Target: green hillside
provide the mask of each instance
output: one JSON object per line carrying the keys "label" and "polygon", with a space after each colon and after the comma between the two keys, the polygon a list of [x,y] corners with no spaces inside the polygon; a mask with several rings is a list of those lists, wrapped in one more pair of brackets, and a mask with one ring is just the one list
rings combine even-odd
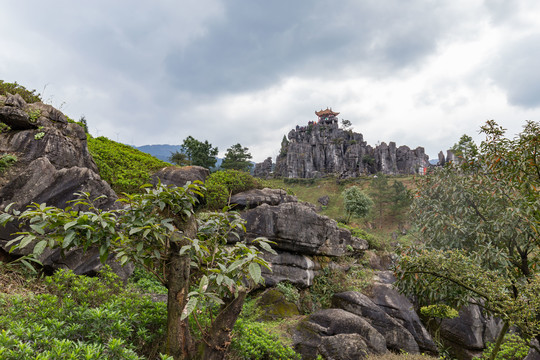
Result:
{"label": "green hillside", "polygon": [[111,140],[105,137],[99,137],[95,138],[88,134],[88,147],[98,167],[100,175],[104,180],[108,182],[117,193],[128,192],[126,193],[136,192],[140,186],[148,182],[152,173],[160,169],[171,165],[137,149]]}

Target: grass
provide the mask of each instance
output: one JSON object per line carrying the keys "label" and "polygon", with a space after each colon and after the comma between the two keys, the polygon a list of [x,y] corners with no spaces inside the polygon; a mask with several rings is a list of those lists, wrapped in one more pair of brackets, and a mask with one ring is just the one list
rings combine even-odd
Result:
{"label": "grass", "polygon": [[366,357],[366,360],[429,360],[438,359],[437,357],[429,356],[430,355],[416,354],[398,354],[390,353],[389,351],[389,353],[381,355],[377,355],[371,354]]}

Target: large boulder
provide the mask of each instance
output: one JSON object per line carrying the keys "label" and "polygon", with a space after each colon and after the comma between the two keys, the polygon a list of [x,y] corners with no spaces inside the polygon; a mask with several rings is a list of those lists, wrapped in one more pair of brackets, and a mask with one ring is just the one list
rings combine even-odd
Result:
{"label": "large boulder", "polygon": [[317,214],[314,208],[301,203],[289,202],[274,206],[263,204],[242,214],[242,217],[246,220],[247,238],[252,239],[263,236],[276,243],[275,247],[279,250],[309,255],[343,256],[352,250],[357,251],[366,250],[368,246],[367,241],[352,236],[349,231],[338,227],[336,222],[328,217]]}
{"label": "large boulder", "polygon": [[263,189],[253,189],[233,195],[230,200],[230,203],[245,209],[255,208],[260,205],[265,204],[275,206],[283,203],[294,202],[298,202],[297,197],[290,195],[288,195],[286,191],[282,189],[277,189],[265,188]]}
{"label": "large boulder", "polygon": [[302,355],[303,359],[315,359],[319,354],[324,356],[327,359],[363,359],[367,353],[383,354],[387,351],[385,338],[366,320],[359,316],[341,309],[324,309],[314,313],[302,321],[293,335],[293,341],[295,349]]}
{"label": "large boulder", "polygon": [[397,321],[387,314],[370,299],[363,294],[353,291],[348,291],[333,295],[332,302],[333,307],[342,309],[367,319],[376,330],[383,335],[386,341],[386,347],[390,350],[397,352],[404,351],[408,353],[419,353],[419,348],[415,339],[409,331]]}
{"label": "large boulder", "polygon": [[[6,171],[0,174],[0,211],[12,202],[14,209],[23,210],[31,203],[35,202],[63,208],[81,192],[89,192],[92,199],[106,195],[94,204],[103,209],[117,208],[117,196],[108,184],[100,178],[96,165],[88,151],[86,134],[80,125],[67,122],[66,118],[60,111],[42,103],[26,104],[21,97],[8,95],[0,108],[0,121],[10,126],[11,130],[0,134],[0,155],[10,154],[17,158],[16,162]],[[91,250],[84,253],[79,250],[75,250],[61,257],[59,251],[46,251],[40,259],[44,265],[54,268],[69,268],[79,274],[98,271],[101,266],[97,252]],[[10,224],[6,227],[0,228],[0,248],[7,252],[6,243],[14,237],[10,234],[20,230],[15,224]],[[16,256],[25,255],[32,247],[31,245],[23,249],[16,250],[12,255]],[[15,126],[21,118],[28,118],[30,125]],[[130,273],[130,269],[124,268],[119,274]],[[110,266],[116,267],[114,260],[110,258]]]}
{"label": "large boulder", "polygon": [[470,305],[460,309],[459,313],[459,317],[452,319],[444,319],[441,324],[440,335],[446,345],[451,347],[452,354],[461,359],[471,359],[476,356],[480,356],[488,342],[494,342],[502,326],[502,321],[484,314],[480,306],[476,305]]}
{"label": "large boulder", "polygon": [[437,347],[431,336],[414,310],[414,306],[406,297],[401,294],[391,285],[395,280],[390,271],[381,271],[376,273],[375,280],[371,288],[370,295],[371,300],[383,311],[394,319],[410,332],[415,340],[421,352],[426,352],[434,354],[437,353]]}

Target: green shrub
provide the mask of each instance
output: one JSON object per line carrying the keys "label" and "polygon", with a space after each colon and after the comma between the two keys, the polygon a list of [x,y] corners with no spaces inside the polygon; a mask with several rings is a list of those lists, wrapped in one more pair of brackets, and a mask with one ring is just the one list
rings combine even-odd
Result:
{"label": "green shrub", "polygon": [[234,329],[231,344],[231,348],[239,359],[251,360],[264,359],[273,360],[298,359],[302,357],[291,348],[281,343],[278,336],[271,334],[265,329],[265,325],[262,323],[247,321],[243,319],[239,319],[236,323]]}
{"label": "green shrub", "polygon": [[219,210],[226,206],[230,196],[245,191],[261,187],[261,184],[252,176],[248,173],[236,170],[227,170],[212,173],[206,180],[205,183],[206,190],[204,191],[207,207],[210,209]]}
{"label": "green shrub", "polygon": [[300,298],[300,294],[297,288],[292,284],[288,282],[280,282],[276,285],[276,289],[282,293],[285,297],[287,301],[294,303],[298,302]]}
{"label": "green shrub", "polygon": [[[528,342],[523,339],[516,334],[512,333],[507,333],[504,338],[498,353],[495,357],[495,360],[520,360],[526,357],[528,353],[529,349]],[[474,358],[477,359],[489,359],[494,347],[494,343],[489,343],[487,347],[480,358]]]}
{"label": "green shrub", "polygon": [[144,293],[165,294],[167,293],[167,288],[160,283],[153,274],[150,273],[146,270],[140,267],[136,267],[132,275],[129,279],[130,284]]}
{"label": "green shrub", "polygon": [[42,100],[39,93],[36,93],[36,90],[28,90],[23,86],[16,83],[18,82],[10,83],[5,82],[2,80],[0,80],[0,95],[6,96],[8,93],[13,94],[18,94],[28,103],[42,102]]}
{"label": "green shrub", "polygon": [[155,358],[164,336],[166,319],[166,303],[153,303],[148,297],[125,290],[116,275],[106,268],[95,278],[75,275],[70,271],[58,271],[45,281],[46,288],[53,292],[29,296],[0,294],[0,358],[5,359],[131,359]]}
{"label": "green shrub", "polygon": [[119,143],[103,137],[94,138],[88,135],[88,148],[99,170],[100,175],[102,179],[108,182],[114,190],[118,193],[124,192],[129,193],[138,192],[142,185],[149,182],[151,174],[162,168],[171,165],[129,146]]}
{"label": "green shrub", "polygon": [[15,155],[9,154],[4,154],[0,156],[0,174],[9,168],[14,164],[16,163],[18,159]]}

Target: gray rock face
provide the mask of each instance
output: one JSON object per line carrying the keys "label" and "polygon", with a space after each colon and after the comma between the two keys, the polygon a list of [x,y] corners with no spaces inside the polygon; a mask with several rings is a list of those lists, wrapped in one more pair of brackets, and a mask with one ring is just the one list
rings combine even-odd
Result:
{"label": "gray rock face", "polygon": [[414,338],[410,332],[397,321],[387,314],[366,296],[360,293],[352,291],[349,291],[333,295],[332,302],[333,306],[350,312],[367,319],[376,330],[385,337],[386,343],[386,347],[390,350],[397,352],[402,350],[413,354],[419,352],[419,348]]}
{"label": "gray rock face", "polygon": [[[325,309],[312,314],[298,325],[297,330],[293,335],[293,342],[296,350],[301,354],[304,359],[314,359],[320,354],[332,359],[363,359],[367,353],[383,354],[387,351],[385,338],[367,321],[361,317],[341,309]],[[342,352],[339,351],[341,345]]]}
{"label": "gray rock face", "polygon": [[287,281],[298,287],[303,288],[309,287],[313,284],[313,280],[319,267],[318,264],[307,256],[285,252],[281,252],[276,255],[268,253],[263,254],[264,259],[271,264],[272,271],[263,268],[262,271],[266,286],[273,286],[282,281]]}
{"label": "gray rock face", "polygon": [[452,319],[444,319],[441,325],[440,334],[446,344],[450,345],[455,356],[461,359],[471,359],[476,356],[480,356],[487,343],[495,341],[497,335],[502,327],[502,321],[490,317],[486,317],[482,312],[480,307],[476,305],[471,305],[462,308],[459,312],[459,317]]}
{"label": "gray rock face", "polygon": [[300,203],[283,203],[277,206],[272,206],[265,204],[244,212],[241,216],[246,220],[247,238],[252,239],[263,236],[276,243],[275,247],[279,250],[309,255],[341,256],[347,254],[349,245],[354,250],[366,250],[368,246],[367,241],[353,237],[348,230],[338,228],[337,223],[328,217],[317,214],[313,208]]}
{"label": "gray rock face", "polygon": [[[0,210],[10,203],[15,203],[13,207],[23,211],[30,202],[44,203],[61,208],[66,206],[68,201],[73,200],[76,192],[90,192],[92,199],[105,194],[105,199],[100,200],[95,204],[103,209],[115,207],[116,195],[109,185],[99,177],[96,165],[87,149],[86,134],[78,124],[69,124],[63,114],[49,105],[38,103],[27,105],[20,96],[8,96],[0,110],[3,115],[0,120],[7,124],[11,124],[12,131],[0,134],[0,155],[7,154],[15,155],[17,160],[10,169],[0,175]],[[77,273],[96,272],[100,266],[97,253],[88,252],[83,254],[75,250],[62,259],[57,252],[48,251],[39,259],[47,266],[74,269]],[[0,229],[0,245],[6,252],[5,244],[12,238],[11,234],[19,229],[14,223]],[[39,115],[32,126],[13,126],[15,118],[23,116],[21,112],[28,116],[28,111]],[[14,254],[24,255],[24,251],[29,251],[32,247],[30,246]],[[39,132],[45,133],[41,139],[34,136]],[[42,129],[34,129],[41,125]],[[114,261],[110,266],[115,267]]]}
{"label": "gray rock face", "polygon": [[282,148],[276,160],[276,165],[274,173],[278,176],[292,178],[314,178],[327,174],[334,174],[341,177],[354,177],[364,174],[373,174],[379,172],[390,174],[416,174],[420,168],[429,167],[429,159],[422,147],[412,150],[405,146],[396,147],[395,142],[383,143],[374,148],[368,145],[363,139],[363,135],[338,128],[338,123],[311,123],[306,127],[298,127],[290,131],[288,135],[289,142],[282,142]]}
{"label": "gray rock face", "polygon": [[[414,310],[413,305],[407,298],[399,293],[389,284],[379,282],[375,282],[371,289],[371,300],[383,311],[403,326],[413,337],[421,352],[437,353],[437,347],[429,333]],[[389,277],[383,275],[383,279]]]}
{"label": "gray rock face", "polygon": [[[528,355],[526,356],[524,360],[540,360],[540,353],[533,348],[532,347],[529,351]],[[540,347],[540,344],[538,340],[536,339],[532,341],[533,343],[537,348]]]}
{"label": "gray rock face", "polygon": [[184,167],[167,167],[162,169],[155,173],[151,177],[151,181],[154,185],[158,183],[158,179],[163,185],[173,185],[178,187],[182,187],[188,182],[193,182],[197,180],[203,182],[204,182],[210,173],[208,169],[200,166],[186,166]]}
{"label": "gray rock face", "polygon": [[269,157],[266,159],[261,163],[259,163],[255,164],[254,171],[254,176],[256,177],[263,178],[267,178],[271,176],[272,170],[272,159],[273,158]]}
{"label": "gray rock face", "polygon": [[230,203],[235,204],[242,208],[254,208],[260,205],[265,204],[275,206],[283,203],[294,202],[298,201],[296,197],[291,195],[287,195],[286,191],[281,189],[275,189],[265,188],[263,189],[254,189],[244,192],[236,194],[231,197]]}

